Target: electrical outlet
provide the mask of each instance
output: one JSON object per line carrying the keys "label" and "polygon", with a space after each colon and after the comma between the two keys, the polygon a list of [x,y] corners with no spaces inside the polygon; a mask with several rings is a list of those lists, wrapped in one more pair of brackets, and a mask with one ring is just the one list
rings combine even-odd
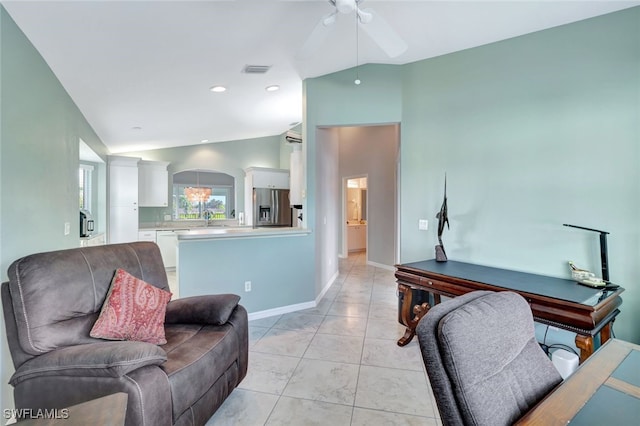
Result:
{"label": "electrical outlet", "polygon": [[428,230],[428,220],[419,220],[419,230]]}
{"label": "electrical outlet", "polygon": [[69,222],[65,222],[64,225],[64,235],[69,235],[71,227]]}
{"label": "electrical outlet", "polygon": [[251,290],[251,281],[245,281],[245,292],[250,292]]}

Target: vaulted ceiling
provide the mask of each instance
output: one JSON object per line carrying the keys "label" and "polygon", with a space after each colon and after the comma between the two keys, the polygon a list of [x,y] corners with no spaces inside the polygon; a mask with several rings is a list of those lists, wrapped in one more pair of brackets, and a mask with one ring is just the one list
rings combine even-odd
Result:
{"label": "vaulted ceiling", "polygon": [[[243,139],[281,134],[302,120],[302,80],[368,63],[404,64],[525,34],[638,5],[640,1],[548,1],[497,1],[365,0],[359,6],[375,10],[407,45],[405,52],[391,59],[361,28],[356,34],[356,16],[354,12],[339,14],[319,46],[305,59],[300,58],[300,50],[320,20],[336,8],[327,0],[85,1],[2,1],[3,6],[42,55],[99,136],[113,153]],[[246,65],[262,65],[270,67],[264,75],[243,72]],[[221,93],[209,91],[214,85],[223,85],[228,89]],[[279,90],[271,92],[264,90],[270,85],[279,85]]]}

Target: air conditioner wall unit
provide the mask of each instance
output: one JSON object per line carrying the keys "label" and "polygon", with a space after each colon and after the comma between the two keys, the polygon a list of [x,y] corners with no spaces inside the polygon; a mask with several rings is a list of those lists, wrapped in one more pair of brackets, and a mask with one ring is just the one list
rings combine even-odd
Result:
{"label": "air conditioner wall unit", "polygon": [[290,143],[302,143],[302,136],[301,134],[294,131],[287,131],[285,135],[285,139]]}

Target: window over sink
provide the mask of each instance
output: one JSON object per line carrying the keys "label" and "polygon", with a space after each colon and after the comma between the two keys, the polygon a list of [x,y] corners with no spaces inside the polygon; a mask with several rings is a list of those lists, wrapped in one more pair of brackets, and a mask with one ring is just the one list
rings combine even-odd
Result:
{"label": "window over sink", "polygon": [[235,204],[234,200],[235,188],[235,178],[227,174],[211,171],[191,170],[175,173],[173,177],[173,220],[179,220],[202,219],[206,220],[231,219],[235,217]]}

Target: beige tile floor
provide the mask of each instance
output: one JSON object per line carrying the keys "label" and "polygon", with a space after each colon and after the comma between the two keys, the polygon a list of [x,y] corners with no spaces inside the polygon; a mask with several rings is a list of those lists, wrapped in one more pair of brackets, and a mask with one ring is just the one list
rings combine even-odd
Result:
{"label": "beige tile floor", "polygon": [[422,425],[435,426],[440,424],[437,409],[429,386],[416,339],[402,349],[395,343],[405,330],[397,323],[397,302],[394,272],[366,265],[364,252],[341,260],[339,277],[316,308],[257,320],[250,321],[250,344],[248,375],[208,422],[207,426],[290,425]]}

